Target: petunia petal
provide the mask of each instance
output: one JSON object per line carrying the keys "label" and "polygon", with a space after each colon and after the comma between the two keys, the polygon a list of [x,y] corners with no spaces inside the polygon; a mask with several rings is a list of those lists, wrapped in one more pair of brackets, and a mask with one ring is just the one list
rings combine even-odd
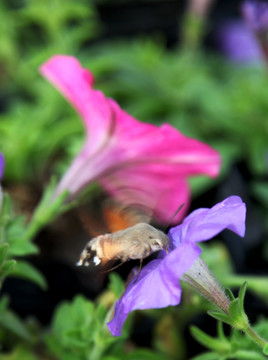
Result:
{"label": "petunia petal", "polygon": [[[125,204],[144,208],[144,210],[148,209],[149,212],[157,221],[170,224],[179,222],[186,214],[190,200],[190,190],[187,181],[185,177],[175,176],[173,167],[166,164],[158,165],[135,165],[116,170],[106,176],[102,177],[99,181],[103,188],[119,201]],[[177,215],[173,216],[182,204],[184,205]]]}
{"label": "petunia petal", "polygon": [[268,5],[266,1],[259,1],[247,0],[249,1],[244,1],[242,5],[242,12],[244,17],[246,21],[253,31],[254,31],[260,35],[264,35],[262,34],[267,30],[268,26]]}
{"label": "petunia petal", "polygon": [[184,219],[183,223],[178,226],[171,229],[169,233],[169,236],[176,246],[185,242],[195,242],[204,241],[210,239],[225,229],[228,229],[243,237],[245,233],[245,227],[246,207],[239,196],[231,196],[216,205],[210,209],[205,208],[196,210]]}
{"label": "petunia petal", "polygon": [[240,21],[231,21],[233,22],[228,22],[222,25],[218,32],[218,36],[217,36],[219,44],[221,50],[226,56],[229,60],[239,63],[244,64],[257,63],[255,64],[261,63],[263,58],[260,46],[254,34],[248,26],[244,22]]}
{"label": "petunia petal", "polygon": [[117,135],[120,140],[120,148],[125,154],[129,165],[133,160],[135,164],[149,163],[162,165],[168,164],[173,167],[173,171],[178,175],[190,176],[191,175],[205,174],[213,177],[219,174],[221,159],[219,153],[206,144],[199,141],[185,136],[169,124],[164,124],[160,127],[150,124],[143,123],[136,120],[119,107],[117,103],[110,99],[110,103],[113,109],[115,116],[117,125],[115,130]]}
{"label": "petunia petal", "polygon": [[2,153],[0,153],[0,180],[1,180],[3,175],[5,163],[4,157]]}
{"label": "petunia petal", "polygon": [[66,98],[74,107],[81,116],[85,125],[91,141],[87,143],[87,154],[91,154],[97,151],[106,143],[107,139],[110,135],[111,129],[113,125],[112,113],[108,101],[102,92],[92,89],[94,78],[90,71],[82,67],[77,59],[71,56],[57,55],[51,58],[40,67],[41,74],[49,80]]}
{"label": "petunia petal", "polygon": [[190,243],[186,243],[177,248],[162,260],[153,260],[143,268],[137,281],[133,278],[122,297],[116,304],[114,318],[107,324],[109,329],[114,336],[120,336],[122,327],[127,317],[130,312],[139,309],[160,308],[172,305],[174,306],[180,303],[181,295],[181,288],[179,282],[179,278],[189,269],[200,254],[201,250],[195,245]]}

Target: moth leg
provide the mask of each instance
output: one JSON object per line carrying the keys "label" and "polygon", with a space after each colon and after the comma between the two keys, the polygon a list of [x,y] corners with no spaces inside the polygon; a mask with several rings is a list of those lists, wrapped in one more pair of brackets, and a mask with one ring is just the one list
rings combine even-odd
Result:
{"label": "moth leg", "polygon": [[134,285],[136,283],[139,277],[140,273],[142,269],[143,258],[141,258],[140,261],[139,271],[138,272],[137,277],[134,282]]}
{"label": "moth leg", "polygon": [[111,272],[112,271],[124,264],[124,262],[122,262],[113,267],[107,270],[101,272],[104,273]]}

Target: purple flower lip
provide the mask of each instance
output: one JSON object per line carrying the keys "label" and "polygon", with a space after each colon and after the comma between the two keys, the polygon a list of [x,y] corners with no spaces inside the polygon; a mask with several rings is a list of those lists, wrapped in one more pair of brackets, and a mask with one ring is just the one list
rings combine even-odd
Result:
{"label": "purple flower lip", "polygon": [[199,266],[196,262],[201,254],[201,250],[196,243],[208,240],[212,238],[225,229],[229,229],[241,237],[245,235],[245,223],[246,209],[245,205],[238,196],[231,196],[216,205],[210,209],[202,208],[195,211],[185,218],[182,224],[171,229],[169,235],[172,250],[167,255],[164,250],[160,252],[159,258],[148,263],[142,270],[138,278],[133,278],[127,287],[125,292],[119,301],[115,304],[115,314],[113,319],[107,324],[109,329],[114,336],[119,336],[126,318],[131,311],[139,309],[159,308],[178,305],[181,298],[181,287],[179,281],[181,278],[189,283],[197,289],[205,296],[226,312],[228,308],[228,300],[213,276],[208,271],[205,265],[199,262]]}

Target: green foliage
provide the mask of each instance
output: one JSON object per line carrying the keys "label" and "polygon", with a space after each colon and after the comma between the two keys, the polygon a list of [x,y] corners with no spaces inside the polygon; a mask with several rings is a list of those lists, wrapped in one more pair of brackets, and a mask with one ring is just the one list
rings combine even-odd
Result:
{"label": "green foliage", "polygon": [[246,281],[241,287],[239,291],[239,294],[237,299],[232,299],[229,308],[230,317],[232,318],[234,322],[233,326],[237,329],[239,329],[243,330],[247,325],[248,327],[248,319],[245,313],[244,308],[244,301],[247,285]]}
{"label": "green foliage", "polygon": [[56,53],[76,53],[81,47],[84,41],[88,41],[96,36],[99,30],[96,14],[93,7],[85,0],[74,1],[49,0],[45,1],[25,0],[18,7],[12,6],[12,2],[2,1],[0,5],[0,49],[1,83],[6,93],[8,100],[5,113],[0,115],[0,126],[1,150],[6,156],[6,165],[5,178],[11,181],[29,181],[34,178],[40,178],[40,174],[49,166],[52,155],[56,155],[67,148],[66,144],[71,142],[71,135],[82,134],[82,127],[71,107],[66,107],[65,102],[55,90],[51,91],[51,87],[38,73],[38,67],[52,55]]}
{"label": "green foliage", "polygon": [[237,288],[246,281],[250,291],[263,298],[264,301],[268,302],[268,277],[266,276],[236,275],[230,256],[226,248],[222,243],[214,241],[213,243],[209,244],[201,244],[202,250],[202,257],[209,268],[218,280],[223,287],[233,288]]}
{"label": "green foliage", "polygon": [[32,351],[32,349],[25,348],[24,346],[17,346],[11,353],[7,354],[2,354],[1,356],[1,360],[19,360],[23,359],[32,360],[39,360],[40,358],[34,355]]}
{"label": "green foliage", "polygon": [[79,360],[88,359],[90,353],[90,359],[99,359],[106,351],[117,339],[111,336],[105,326],[106,310],[100,305],[95,307],[93,303],[80,296],[76,296],[74,300],[70,303],[64,303],[59,306],[54,315],[51,332],[46,336],[45,341],[51,352],[60,359],[66,360],[75,358]]}
{"label": "green foliage", "polygon": [[46,283],[42,274],[29,263],[25,260],[21,260],[20,257],[32,254],[36,254],[38,251],[37,247],[30,241],[32,240],[25,237],[26,229],[25,219],[21,216],[15,216],[13,213],[11,201],[7,194],[4,194],[2,209],[0,215],[0,281],[1,285],[6,276],[9,275],[20,277],[34,282],[45,290],[46,286]]}
{"label": "green foliage", "polygon": [[111,273],[110,275],[109,273],[109,281],[110,281],[109,285],[109,289],[115,294],[116,298],[120,298],[120,297],[123,293],[125,289],[125,286],[122,280],[119,275],[115,273]]}
{"label": "green foliage", "polygon": [[3,333],[3,330],[8,333],[10,337],[10,333],[11,334],[15,335],[20,339],[28,341],[31,341],[32,337],[30,332],[27,328],[27,327],[19,318],[14,312],[8,309],[8,301],[6,297],[3,297],[0,302],[0,336],[2,340],[8,335],[5,333]]}
{"label": "green foliage", "polygon": [[[148,349],[136,349],[132,351],[124,351],[123,347],[125,336],[117,338],[112,336],[109,332],[106,325],[107,319],[107,310],[101,304],[97,305],[89,301],[79,294],[70,302],[66,302],[59,305],[55,312],[52,322],[51,331],[45,335],[44,340],[50,352],[59,359],[66,360],[71,360],[75,359],[80,360],[94,360],[98,359],[109,360],[119,360],[123,359],[132,360],[141,359],[148,360],[153,359],[162,360],[168,357]],[[116,281],[114,276],[112,281],[118,283],[118,278]]]}
{"label": "green foliage", "polygon": [[[210,350],[210,352],[203,353],[191,359],[194,360],[201,360],[205,359],[218,360],[239,359],[256,360],[264,360],[267,358],[260,353],[258,346],[247,337],[243,335],[240,331],[232,330],[230,337],[226,337],[223,332],[222,323],[219,323],[218,330],[218,337],[216,338],[210,336],[205,333],[197,327],[191,327],[191,332],[193,336],[197,341]],[[254,328],[260,335],[267,338],[268,334],[268,324],[267,320],[260,320]]]}
{"label": "green foliage", "polygon": [[[141,120],[159,124],[167,122],[178,128],[184,134],[205,141],[220,151],[223,160],[221,178],[227,177],[233,164],[241,162],[252,177],[251,190],[268,225],[268,191],[267,182],[258,180],[267,173],[267,148],[268,128],[267,123],[268,101],[267,72],[261,67],[238,67],[228,64],[222,59],[197,51],[174,49],[168,52],[160,39],[140,39],[90,43],[99,37],[101,27],[96,10],[91,2],[86,0],[54,0],[38,1],[34,0],[12,1],[5,0],[0,3],[0,82],[6,93],[2,94],[4,104],[0,117],[1,152],[5,154],[6,164],[4,181],[8,184],[19,182],[35,183],[36,188],[42,187],[49,173],[61,173],[81,146],[84,132],[78,116],[71,107],[38,73],[38,67],[52,55],[62,53],[76,55],[96,76],[96,87],[104,91],[106,95],[115,98],[124,109]],[[8,350],[0,355],[3,360],[27,359],[32,360],[54,358],[64,360],[167,359],[167,354],[139,348],[128,352],[126,340],[129,335],[130,326],[124,326],[124,335],[114,339],[107,330],[106,323],[113,310],[89,301],[81,296],[76,296],[73,301],[59,304],[51,325],[47,330],[36,328],[34,332],[27,322],[20,319],[9,307],[5,296],[0,301],[0,341]],[[42,274],[23,258],[39,252],[32,240],[38,230],[66,209],[62,207],[65,194],[51,205],[53,186],[51,182],[30,223],[27,227],[24,216],[14,216],[10,199],[5,195],[0,220],[0,286],[7,276],[16,276],[32,281],[45,290],[46,284]],[[220,324],[217,338],[213,338],[196,328],[192,328],[193,336],[211,351],[195,357],[195,360],[254,359],[266,359],[253,342],[238,331],[232,330],[230,337],[226,337]],[[250,290],[267,301],[268,289],[268,278],[236,276],[229,255],[221,243],[208,247],[204,245],[203,255],[211,270],[224,286],[237,287],[246,280]],[[161,335],[168,335],[176,345],[177,356],[183,353],[182,329],[193,315],[207,308],[203,300],[192,299],[178,315],[174,316],[172,325],[164,326]],[[191,42],[192,50],[199,44],[203,24],[189,18],[184,36]],[[202,177],[189,180],[195,196],[199,195],[219,181]],[[230,317],[238,319],[243,312],[244,286],[237,300],[230,292],[231,304]],[[116,274],[111,274],[109,288],[118,298],[125,289],[121,280]],[[254,328],[262,336],[268,339],[268,322],[263,320]],[[229,316],[213,312],[215,317],[232,325]],[[157,347],[162,350],[166,339]],[[268,353],[266,344],[262,353]]]}
{"label": "green foliage", "polygon": [[[266,353],[267,349],[267,341],[265,340],[250,326],[248,318],[245,312],[244,306],[244,302],[247,285],[246,281],[241,287],[237,298],[236,299],[230,290],[228,291],[230,295],[230,302],[229,306],[228,313],[223,313],[212,311],[208,311],[208,314],[220,321],[226,323],[234,328],[234,329],[243,331],[245,335],[249,338],[259,346],[263,348],[263,352]],[[200,333],[196,332],[195,335],[199,335],[199,340],[204,340],[203,343],[204,345],[205,337],[201,337]],[[212,345],[212,339],[210,345],[210,349]],[[222,330],[220,335],[222,339]],[[215,344],[218,341],[214,341]]]}

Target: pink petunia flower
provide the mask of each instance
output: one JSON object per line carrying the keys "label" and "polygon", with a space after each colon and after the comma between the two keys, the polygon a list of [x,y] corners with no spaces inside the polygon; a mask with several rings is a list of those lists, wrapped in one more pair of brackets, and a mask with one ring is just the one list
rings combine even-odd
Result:
{"label": "pink petunia flower", "polygon": [[228,315],[229,301],[214,277],[209,271],[203,261],[199,257],[202,251],[196,243],[208,240],[212,238],[225,229],[229,229],[243,238],[245,231],[245,223],[246,209],[245,205],[238,196],[232,196],[217,204],[210,209],[202,208],[194,211],[184,219],[183,223],[171,229],[168,235],[170,240],[171,246],[169,254],[163,251],[159,254],[158,259],[153,260],[144,267],[138,277],[133,277],[120,300],[116,301],[114,318],[107,324],[110,331],[114,336],[120,336],[123,325],[129,313],[135,310],[158,308],[179,305],[182,291],[179,281],[180,279],[190,284]]}
{"label": "pink petunia flower", "polygon": [[189,176],[200,175],[217,176],[220,168],[220,155],[208,145],[196,140],[185,136],[167,123],[159,127],[154,125],[140,122],[122,110],[114,100],[105,97],[103,93],[93,88],[93,76],[88,70],[84,69],[74,57],[61,55],[56,55],[41,66],[40,71],[49,81],[53,83],[74,107],[80,115],[86,128],[86,138],[84,146],[67,171],[58,185],[55,196],[66,190],[69,190],[69,201],[73,198],[92,181],[98,181],[105,190],[119,201],[129,205],[133,204],[145,206],[153,211],[153,217],[162,222],[168,222],[181,203],[185,205],[174,221],[181,219],[187,210],[190,199],[190,192],[187,180]]}

